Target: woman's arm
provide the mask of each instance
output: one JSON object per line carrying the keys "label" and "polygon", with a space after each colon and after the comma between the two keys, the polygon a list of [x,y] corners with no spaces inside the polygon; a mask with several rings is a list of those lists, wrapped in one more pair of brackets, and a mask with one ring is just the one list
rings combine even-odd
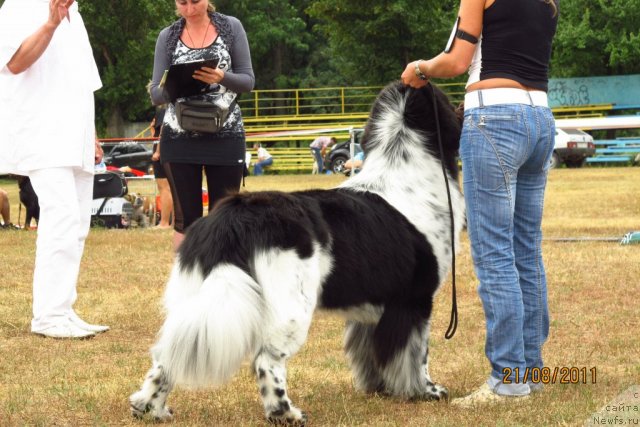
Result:
{"label": "woman's arm", "polygon": [[170,64],[166,49],[168,32],[168,28],[166,28],[160,32],[157,40],[155,49],[153,73],[151,82],[149,86],[149,91],[153,105],[160,105],[170,102],[169,98],[163,88],[159,86],[160,83],[165,71],[169,69]]}
{"label": "woman's arm", "polygon": [[[433,78],[449,78],[457,76],[465,72],[470,66],[477,45],[457,37],[454,42],[453,47],[449,53],[443,52],[431,59],[419,63],[419,69],[428,79]],[[479,38],[482,32],[483,16],[485,5],[485,0],[461,0],[459,12],[460,22],[459,29],[473,36]],[[429,80],[421,80],[416,74],[415,68],[416,64],[415,61],[407,65],[401,77],[402,81],[406,84],[415,87],[420,87],[426,85]]]}
{"label": "woman's arm", "polygon": [[253,90],[255,83],[255,78],[251,62],[250,50],[246,33],[240,21],[235,18],[230,17],[233,33],[234,31],[234,42],[231,56],[233,72],[228,71],[224,73],[224,77],[220,83],[232,91],[238,93],[245,93]]}

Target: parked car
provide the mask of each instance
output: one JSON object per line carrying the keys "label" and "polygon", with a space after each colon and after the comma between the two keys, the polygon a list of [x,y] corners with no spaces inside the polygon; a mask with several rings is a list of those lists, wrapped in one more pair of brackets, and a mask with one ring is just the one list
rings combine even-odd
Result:
{"label": "parked car", "polygon": [[362,150],[360,142],[364,129],[360,128],[355,128],[350,131],[350,137],[348,140],[338,143],[326,154],[324,159],[325,169],[329,170],[334,173],[344,173],[344,164],[351,157],[350,148],[350,144],[354,142],[354,155]]}
{"label": "parked car", "polygon": [[120,168],[126,166],[148,173],[152,172],[152,149],[141,143],[132,141],[124,141],[111,146],[107,144],[103,144],[104,156],[104,161],[106,165]]}
{"label": "parked car", "polygon": [[581,167],[587,158],[595,155],[595,147],[594,140],[592,136],[580,130],[572,129],[566,129],[556,128],[555,144],[550,167],[554,168],[559,166],[564,163],[569,167]]}

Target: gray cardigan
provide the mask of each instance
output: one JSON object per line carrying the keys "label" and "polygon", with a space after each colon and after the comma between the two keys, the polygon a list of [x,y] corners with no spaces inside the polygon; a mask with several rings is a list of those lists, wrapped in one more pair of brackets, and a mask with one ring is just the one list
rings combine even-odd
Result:
{"label": "gray cardigan", "polygon": [[[222,30],[216,25],[221,18],[229,24],[225,30],[229,30],[229,37],[232,41],[230,48],[231,61],[233,70],[225,72],[221,85],[236,93],[244,93],[252,91],[256,82],[252,67],[249,47],[246,33],[241,23],[237,18],[216,13],[218,19],[211,19],[220,34]],[[154,105],[166,104],[170,101],[163,88],[158,87],[164,73],[171,64],[172,52],[168,52],[168,41],[171,29],[181,22],[178,20],[171,26],[164,28],[160,33],[158,37],[155,50],[153,74],[150,89],[151,100]]]}

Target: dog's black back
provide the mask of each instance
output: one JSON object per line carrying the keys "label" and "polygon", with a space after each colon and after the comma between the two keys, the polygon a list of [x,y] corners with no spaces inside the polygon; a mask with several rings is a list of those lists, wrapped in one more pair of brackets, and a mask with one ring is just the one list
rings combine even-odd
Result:
{"label": "dog's black back", "polygon": [[28,177],[19,177],[18,180],[20,202],[25,206],[26,212],[25,227],[27,230],[31,223],[32,219],[35,219],[39,223],[40,210],[38,198]]}

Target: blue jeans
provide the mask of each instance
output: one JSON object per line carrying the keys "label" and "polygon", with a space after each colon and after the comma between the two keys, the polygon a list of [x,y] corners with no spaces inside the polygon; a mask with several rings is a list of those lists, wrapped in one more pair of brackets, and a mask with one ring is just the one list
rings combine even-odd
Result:
{"label": "blue jeans", "polygon": [[318,171],[321,175],[324,169],[323,160],[322,156],[321,149],[317,148],[311,148],[312,153],[318,166]]}
{"label": "blue jeans", "polygon": [[[503,378],[521,383],[512,387],[504,387],[500,394],[527,394],[530,388],[522,383],[526,368],[539,368],[543,366],[541,351],[549,330],[546,276],[541,251],[543,202],[548,170],[554,145],[555,124],[550,108],[518,104],[505,104],[468,109],[465,113],[460,152],[462,163],[468,227],[475,270],[479,283],[478,291],[484,308],[487,330],[485,351],[492,368],[490,385],[501,385]],[[514,376],[518,367],[518,379]]]}
{"label": "blue jeans", "polygon": [[270,157],[262,161],[260,161],[254,164],[254,175],[262,175],[263,173],[263,168],[267,166],[269,166],[273,164],[273,159],[274,158]]}

